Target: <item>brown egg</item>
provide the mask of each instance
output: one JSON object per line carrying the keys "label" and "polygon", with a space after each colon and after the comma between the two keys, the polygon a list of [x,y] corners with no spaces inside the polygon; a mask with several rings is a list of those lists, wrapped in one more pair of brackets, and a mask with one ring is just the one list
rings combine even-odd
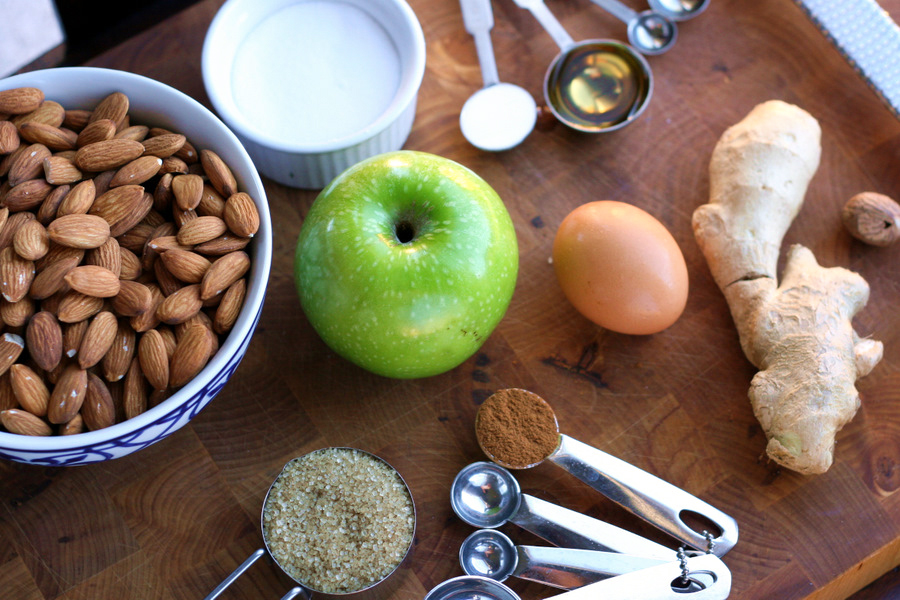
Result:
{"label": "brown egg", "polygon": [[585,204],[572,211],[562,222],[556,234],[553,247],[553,263],[559,283],[566,297],[579,312],[595,323],[609,330],[627,334],[652,334],[666,329],[680,317],[686,305],[688,290],[688,275],[684,256],[670,232],[655,218],[645,211],[629,204],[615,201],[598,201]]}

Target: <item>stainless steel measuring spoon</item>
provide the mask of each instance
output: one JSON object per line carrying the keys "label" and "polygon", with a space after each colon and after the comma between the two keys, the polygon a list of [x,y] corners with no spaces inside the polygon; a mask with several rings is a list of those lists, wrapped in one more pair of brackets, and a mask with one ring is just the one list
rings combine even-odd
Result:
{"label": "stainless steel measuring spoon", "polygon": [[[559,432],[558,423],[550,405],[538,395],[524,390],[516,390],[527,396],[530,402],[543,405],[553,416],[552,423],[559,441],[555,449],[541,461],[531,465],[509,465],[498,459],[479,437],[479,446],[492,461],[509,468],[530,468],[546,460],[559,466],[614,502],[690,547],[705,550],[709,547],[718,556],[725,555],[738,541],[738,525],[732,517],[684,490],[605,452]],[[692,513],[712,522],[719,531],[718,535],[712,532],[705,535],[694,530],[683,519]],[[480,408],[476,418],[476,429],[483,413]],[[488,398],[482,408],[492,401]]]}
{"label": "stainless steel measuring spoon", "polygon": [[480,575],[503,581],[512,576],[567,590],[583,586],[607,578],[671,561],[602,551],[528,545],[516,545],[508,536],[494,529],[482,529],[474,532],[465,539],[460,548],[459,558],[462,569],[467,575]]}
{"label": "stainless steel measuring spoon", "polygon": [[[726,600],[730,594],[732,578],[727,566],[716,555],[704,554],[687,558],[684,563],[677,561],[669,562],[613,577],[553,596],[552,599],[569,600]],[[445,581],[437,585],[425,596],[424,600],[521,600],[519,596],[503,583],[486,577],[465,575]]]}
{"label": "stainless steel measuring spoon", "polygon": [[618,0],[591,0],[596,4],[618,19],[626,24],[628,41],[641,53],[647,55],[657,55],[668,51],[674,44],[677,38],[677,27],[673,21],[661,13],[651,10],[637,12]]}
{"label": "stainless steel measuring spoon", "polygon": [[[301,596],[306,600],[311,600],[314,594],[325,593],[296,578],[282,565],[271,551],[265,527],[265,510],[268,499],[276,483],[292,462],[302,459],[312,454],[326,450],[350,450],[370,457],[386,465],[395,472],[412,500],[411,492],[399,472],[381,458],[365,451],[354,448],[323,448],[291,460],[285,464],[280,473],[270,485],[263,502],[260,518],[260,525],[262,533],[264,547],[256,550],[209,594],[203,600],[213,600],[219,597],[228,587],[254,564],[262,556],[269,554],[275,564],[297,585],[281,598],[284,600],[289,600],[296,597]],[[392,570],[379,580],[369,585],[354,591],[338,594],[344,596],[350,596],[373,588],[389,578],[406,559],[412,546],[414,535],[414,530],[403,558]],[[415,505],[413,501],[413,519],[415,524]]]}
{"label": "stainless steel measuring spoon", "polygon": [[560,52],[551,63],[544,77],[544,95],[548,108],[560,122],[579,131],[593,133],[615,131],[634,121],[645,109],[652,95],[653,81],[651,69],[645,58],[628,45],[611,40],[588,40],[576,43],[546,6],[542,0],[514,0],[519,7],[529,10],[560,48]]}
{"label": "stainless steel measuring spoon", "polygon": [[690,19],[696,17],[706,9],[709,4],[709,0],[648,0],[652,10],[665,16],[674,21],[681,21]]}
{"label": "stainless steel measuring spoon", "polygon": [[500,81],[490,36],[490,32],[494,23],[490,0],[460,0],[465,29],[474,38],[483,80],[483,87],[472,95],[465,103],[460,114],[460,128],[465,138],[475,147],[489,151],[507,150],[521,143],[533,131],[537,116],[537,107],[534,99],[529,92],[518,86]]}
{"label": "stainless steel measuring spoon", "polygon": [[521,492],[518,481],[508,470],[493,463],[481,461],[466,466],[455,476],[451,489],[451,507],[461,520],[477,528],[497,528],[509,521],[558,547],[616,552],[671,561],[675,551],[624,529]]}

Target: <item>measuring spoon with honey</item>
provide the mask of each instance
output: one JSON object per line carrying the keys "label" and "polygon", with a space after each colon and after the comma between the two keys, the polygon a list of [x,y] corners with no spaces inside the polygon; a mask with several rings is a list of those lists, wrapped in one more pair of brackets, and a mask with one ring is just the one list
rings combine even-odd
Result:
{"label": "measuring spoon with honey", "polygon": [[696,17],[707,8],[709,4],[709,0],[649,0],[649,4],[652,10],[667,17],[672,20],[677,21],[687,20]]}
{"label": "measuring spoon with honey", "polygon": [[674,44],[677,38],[677,26],[667,17],[653,10],[638,12],[632,9],[618,0],[591,0],[596,4],[626,24],[628,40],[640,53],[647,55],[657,55],[668,51]]}
{"label": "measuring spoon with honey", "polygon": [[474,39],[483,79],[483,87],[472,95],[465,103],[460,114],[460,128],[465,138],[474,146],[482,150],[493,151],[507,150],[521,143],[533,131],[537,116],[537,106],[531,94],[519,86],[500,82],[490,36],[494,21],[490,0],[460,0],[465,29]]}
{"label": "measuring spoon with honey", "polygon": [[[738,541],[737,521],[725,513],[685,491],[639,468],[598,449],[559,432],[558,423],[553,409],[543,398],[527,390],[512,388],[497,391],[482,404],[476,416],[476,434],[480,447],[493,462],[509,469],[527,469],[547,460],[561,467],[617,504],[692,548],[711,551],[718,556],[725,555]],[[704,520],[712,523],[719,532],[700,533],[689,527],[684,518]]]}
{"label": "measuring spoon with honey", "polygon": [[477,528],[498,528],[509,521],[558,547],[618,552],[618,553],[671,560],[676,551],[624,529],[522,492],[519,483],[510,471],[492,462],[480,461],[466,466],[455,477],[451,487],[451,507],[461,520]]}
{"label": "measuring spoon with honey", "polygon": [[651,69],[645,58],[628,45],[610,40],[587,40],[576,43],[542,0],[514,0],[519,7],[529,10],[560,48],[560,52],[551,63],[544,77],[544,95],[548,108],[559,121],[576,130],[591,133],[607,132],[619,129],[635,120],[645,109],[652,95],[653,81]]}

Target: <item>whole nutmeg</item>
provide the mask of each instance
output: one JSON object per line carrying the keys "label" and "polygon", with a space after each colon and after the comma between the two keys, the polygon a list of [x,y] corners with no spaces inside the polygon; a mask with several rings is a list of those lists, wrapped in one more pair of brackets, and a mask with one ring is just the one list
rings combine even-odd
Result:
{"label": "whole nutmeg", "polygon": [[900,238],[900,205],[888,196],[874,192],[862,192],[853,196],[846,204],[842,210],[842,220],[849,233],[854,237],[868,244],[883,247],[891,245]]}

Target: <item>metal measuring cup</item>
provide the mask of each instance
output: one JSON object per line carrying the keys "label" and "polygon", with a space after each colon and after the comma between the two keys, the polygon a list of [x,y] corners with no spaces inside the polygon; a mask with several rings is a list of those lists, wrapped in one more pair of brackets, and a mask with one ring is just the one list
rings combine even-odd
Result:
{"label": "metal measuring cup", "polygon": [[[416,517],[415,506],[410,489],[398,471],[383,459],[373,454],[359,449],[346,447],[326,447],[308,453],[288,461],[270,485],[263,501],[260,518],[260,524],[264,548],[257,549],[207,596],[204,600],[213,600],[217,598],[239,577],[254,563],[267,553],[273,561],[297,586],[288,591],[280,600],[287,600],[300,596],[306,600],[310,600],[315,592],[316,596],[329,597],[342,597],[360,593],[371,589],[389,579],[406,560],[409,555],[415,535]],[[270,548],[265,526],[265,512],[269,497],[275,485],[294,461],[301,460],[315,453],[327,450],[345,450],[360,453],[378,461],[390,468],[398,477],[409,497],[413,513],[413,530],[410,536],[410,540],[403,557],[384,577],[362,588],[347,592],[326,592],[317,589],[291,575],[288,569],[278,561]]]}
{"label": "metal measuring cup", "polygon": [[646,108],[652,95],[653,85],[652,71],[646,59],[629,45],[612,40],[600,39],[575,42],[542,0],[514,0],[519,7],[529,10],[559,47],[560,51],[549,66],[544,79],[544,95],[548,108],[559,121],[576,130],[591,133],[609,132],[619,129],[635,120]]}

